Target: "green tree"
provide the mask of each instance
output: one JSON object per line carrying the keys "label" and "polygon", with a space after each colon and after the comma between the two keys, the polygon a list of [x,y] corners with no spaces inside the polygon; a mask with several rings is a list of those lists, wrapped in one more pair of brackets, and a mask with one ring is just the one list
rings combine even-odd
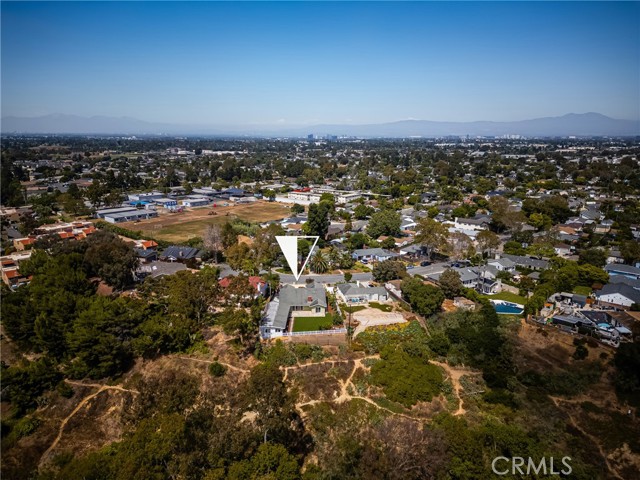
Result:
{"label": "green tree", "polygon": [[362,204],[358,204],[354,209],[354,217],[359,220],[363,220],[371,216],[375,211],[376,210],[372,207],[367,205]]}
{"label": "green tree", "polygon": [[114,234],[105,230],[100,230],[85,240],[86,244],[86,250],[84,258],[90,268],[90,272],[97,275],[110,285],[118,289],[122,289],[129,285],[133,282],[133,273],[138,263],[137,257],[132,247],[121,240]]}
{"label": "green tree", "polygon": [[482,253],[488,252],[490,256],[496,250],[500,247],[501,242],[497,234],[488,230],[482,230],[476,235],[476,240]]}
{"label": "green tree", "polygon": [[420,280],[416,278],[405,278],[401,285],[402,296],[408,301],[414,311],[420,315],[428,317],[439,311],[445,298],[442,290],[431,285],[426,285]]}
{"label": "green tree", "polygon": [[303,230],[307,235],[318,236],[325,241],[330,223],[329,218],[330,205],[326,202],[322,202],[318,204],[313,203],[309,205],[307,222],[303,226]]}
{"label": "green tree", "polygon": [[242,345],[248,346],[253,345],[256,340],[258,332],[258,321],[248,312],[244,309],[228,307],[217,317],[216,322],[222,326],[225,333],[238,336]]}
{"label": "green tree", "polygon": [[621,254],[626,262],[631,264],[635,262],[640,261],[640,242],[633,240],[629,240],[621,243],[620,250]]}
{"label": "green tree", "polygon": [[367,234],[374,239],[382,235],[385,235],[394,237],[400,234],[401,219],[400,214],[392,210],[380,210],[372,215],[367,227]]}
{"label": "green tree", "polygon": [[210,311],[219,304],[220,296],[220,289],[218,283],[216,269],[206,268],[195,273],[187,270],[178,272],[173,275],[163,277],[155,283],[150,284],[151,293],[149,299],[160,304],[168,315],[179,315],[189,319],[193,319],[197,324],[203,324],[208,317]]}
{"label": "green tree", "polygon": [[438,283],[444,294],[446,298],[452,299],[456,296],[459,296],[462,290],[463,286],[460,278],[460,274],[456,271],[452,269],[447,269],[439,276]]}
{"label": "green tree", "polygon": [[381,352],[381,361],[374,364],[371,369],[371,375],[372,383],[382,386],[387,399],[404,404],[408,408],[419,401],[431,401],[433,397],[439,395],[443,382],[442,374],[439,369],[434,365],[429,364],[425,359],[412,356],[401,349],[387,348]]}
{"label": "green tree", "polygon": [[309,263],[309,267],[312,272],[317,274],[321,274],[327,272],[329,267],[328,263],[322,252],[319,249],[312,258]]}
{"label": "green tree", "polygon": [[222,227],[221,236],[222,243],[224,248],[227,249],[233,245],[237,244],[238,235],[234,228],[232,224],[228,222],[225,222]]}
{"label": "green tree", "polygon": [[377,282],[383,283],[391,280],[403,278],[406,276],[406,268],[403,262],[389,259],[375,264],[372,272],[374,280]]}
{"label": "green tree", "polygon": [[417,242],[425,247],[430,257],[432,257],[434,252],[439,251],[446,251],[448,248],[449,233],[447,227],[441,223],[431,218],[423,218],[418,223],[416,239]]}
{"label": "green tree", "polygon": [[598,248],[591,248],[587,249],[583,249],[579,254],[578,264],[589,264],[598,267],[603,268],[606,264],[607,256],[606,252],[602,249]]}
{"label": "green tree", "polygon": [[291,212],[292,214],[297,215],[303,213],[304,213],[305,209],[303,205],[297,204],[293,204],[291,208]]}
{"label": "green tree", "polygon": [[352,235],[348,240],[348,248],[351,250],[361,249],[366,245],[368,240],[366,235],[358,232]]}
{"label": "green tree", "polygon": [[294,456],[290,454],[284,446],[270,443],[261,444],[255,455],[249,459],[232,464],[229,469],[227,477],[230,480],[260,480],[264,479],[293,480],[297,480],[301,478],[300,471],[300,467]]}

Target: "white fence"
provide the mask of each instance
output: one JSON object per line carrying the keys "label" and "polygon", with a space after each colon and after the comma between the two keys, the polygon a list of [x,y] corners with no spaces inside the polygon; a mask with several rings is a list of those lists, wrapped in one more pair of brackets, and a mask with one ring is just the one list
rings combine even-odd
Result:
{"label": "white fence", "polygon": [[341,329],[322,330],[312,331],[290,332],[283,332],[282,336],[288,337],[289,336],[295,336],[316,335],[339,334],[347,334],[347,328],[343,328]]}

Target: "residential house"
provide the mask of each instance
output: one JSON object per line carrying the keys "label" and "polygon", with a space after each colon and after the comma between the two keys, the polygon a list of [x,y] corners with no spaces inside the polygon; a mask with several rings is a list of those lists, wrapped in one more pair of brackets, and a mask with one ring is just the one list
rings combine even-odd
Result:
{"label": "residential house", "polygon": [[13,245],[17,251],[22,251],[27,250],[33,247],[33,246],[36,242],[36,238],[34,237],[25,237],[27,238],[23,238],[15,239],[13,241]]}
{"label": "residential house", "polygon": [[487,265],[495,267],[498,271],[502,271],[510,273],[514,273],[516,271],[515,266],[516,268],[516,263],[511,260],[507,258],[500,258],[498,259],[492,259],[487,261]]}
{"label": "residential house", "polygon": [[327,307],[326,293],[323,287],[307,286],[308,287],[297,288],[290,285],[286,285],[280,289],[278,296],[271,301],[267,306],[260,328],[260,334],[262,338],[270,338],[282,336],[288,329],[290,320],[296,317],[322,317],[326,315]]}
{"label": "residential house", "polygon": [[491,221],[490,217],[480,216],[481,217],[470,218],[466,218],[456,217],[454,223],[454,228],[461,230],[474,230],[478,231],[485,230],[488,228]]}
{"label": "residential house", "polygon": [[424,254],[425,248],[424,246],[416,244],[404,246],[400,249],[400,255],[410,257],[419,257]]}
{"label": "residential house", "polygon": [[524,256],[507,254],[502,253],[499,258],[505,258],[510,260],[515,263],[517,267],[526,268],[534,270],[544,270],[549,268],[549,262],[545,260]]}
{"label": "residential house", "polygon": [[623,283],[609,283],[596,293],[596,298],[601,305],[610,306],[623,309],[628,309],[634,304],[640,304],[640,290],[634,288]]}
{"label": "residential house", "polygon": [[360,249],[354,250],[351,257],[358,261],[366,260],[367,261],[379,262],[397,257],[399,255],[397,254],[381,248],[373,248],[369,249],[365,248],[366,249]]}
{"label": "residential house", "polygon": [[614,248],[609,251],[606,261],[607,264],[617,263],[619,264],[624,263],[624,259],[619,249]]}
{"label": "residential house", "polygon": [[609,279],[609,283],[618,284],[624,284],[640,290],[640,279],[636,278],[630,278],[623,275],[611,275]]}
{"label": "residential house", "polygon": [[454,297],[453,301],[454,305],[457,309],[471,311],[475,310],[476,306],[475,302],[472,301],[464,297]]}
{"label": "residential house", "polygon": [[417,222],[412,218],[407,216],[407,217],[402,218],[400,228],[403,231],[414,231],[417,226]]}
{"label": "residential house", "polygon": [[21,274],[19,270],[19,265],[22,261],[30,259],[31,251],[24,251],[20,253],[16,253],[6,256],[0,258],[2,281],[8,286],[13,289],[17,288],[19,286],[27,284],[30,279]]}
{"label": "residential house", "polygon": [[554,250],[557,255],[565,258],[571,256],[573,253],[573,247],[564,243],[556,243],[554,246]]}
{"label": "residential house", "polygon": [[141,264],[136,271],[136,276],[139,281],[147,277],[156,278],[171,275],[184,270],[188,270],[187,266],[182,263],[176,262],[169,262],[153,261],[149,263]]}
{"label": "residential house", "polygon": [[199,249],[191,247],[181,246],[174,246],[169,247],[161,254],[160,259],[164,261],[171,262],[181,262],[183,263],[187,261],[192,260],[200,261],[202,253]]}
{"label": "residential house", "polygon": [[157,251],[153,250],[150,250],[134,247],[134,251],[139,259],[140,263],[150,263],[158,260],[158,256]]}
{"label": "residential house", "polygon": [[384,287],[364,287],[357,283],[345,283],[336,285],[336,296],[346,303],[351,304],[356,303],[361,304],[365,304],[373,301],[377,302],[382,301],[387,301],[389,298],[389,294]]}
{"label": "residential house", "polygon": [[620,264],[610,264],[605,266],[604,270],[611,276],[621,275],[633,279],[640,279],[640,268],[628,265]]}

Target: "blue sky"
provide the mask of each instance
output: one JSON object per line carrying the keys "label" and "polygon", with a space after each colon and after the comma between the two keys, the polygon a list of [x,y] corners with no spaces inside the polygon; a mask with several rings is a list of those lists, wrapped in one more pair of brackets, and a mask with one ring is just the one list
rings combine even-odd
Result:
{"label": "blue sky", "polygon": [[594,111],[617,118],[640,119],[640,2],[530,2],[311,3],[107,2],[2,2],[1,115],[34,116],[55,113],[85,115],[129,116],[148,121],[214,125],[298,125],[322,123],[377,123],[411,118],[450,121],[496,120],[503,121]]}

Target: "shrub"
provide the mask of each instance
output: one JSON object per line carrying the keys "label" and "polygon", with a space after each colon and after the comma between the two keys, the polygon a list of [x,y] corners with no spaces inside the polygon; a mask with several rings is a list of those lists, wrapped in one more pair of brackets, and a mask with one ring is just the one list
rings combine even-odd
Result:
{"label": "shrub", "polygon": [[209,373],[214,377],[221,377],[226,373],[227,369],[227,367],[216,361],[216,362],[211,363],[209,366]]}
{"label": "shrub", "polygon": [[576,349],[572,357],[576,360],[583,360],[583,359],[587,358],[589,352],[588,351],[587,347],[581,344],[580,344],[576,346]]}
{"label": "shrub", "polygon": [[440,393],[443,383],[443,379],[440,369],[434,365],[430,364],[420,357],[414,357],[402,350],[394,350],[386,349],[381,355],[382,361],[378,362],[371,367],[371,380],[373,384],[382,386],[385,394],[388,399],[402,404],[408,408],[419,401],[431,401],[433,397]]}
{"label": "shrub", "polygon": [[73,388],[68,384],[64,382],[60,382],[57,386],[56,389],[57,391],[61,396],[65,398],[69,398],[73,396],[74,392]]}

